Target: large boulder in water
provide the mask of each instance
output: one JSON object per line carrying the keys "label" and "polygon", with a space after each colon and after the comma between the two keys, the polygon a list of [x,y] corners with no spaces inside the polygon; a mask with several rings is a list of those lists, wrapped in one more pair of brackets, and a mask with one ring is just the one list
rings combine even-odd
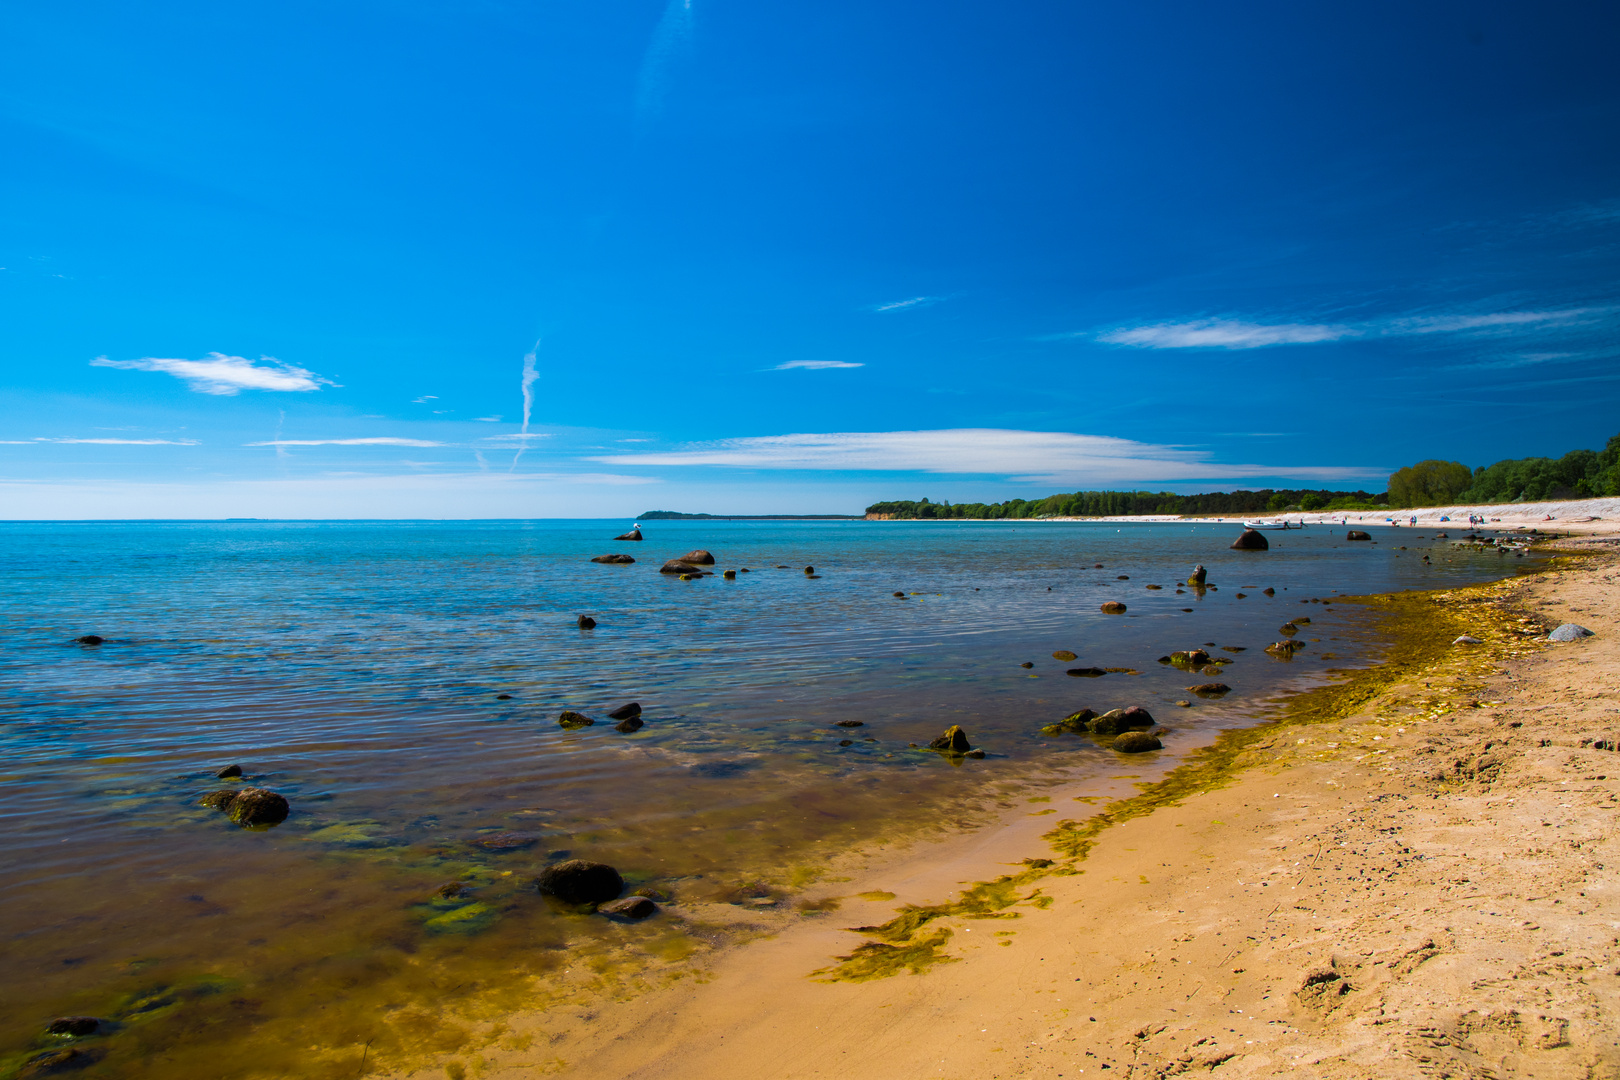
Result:
{"label": "large boulder in water", "polygon": [[595,563],[606,564],[633,564],[636,560],[627,554],[615,553],[594,557],[590,560]]}
{"label": "large boulder in water", "polygon": [[203,804],[224,811],[232,822],[242,827],[279,824],[287,818],[290,812],[290,806],[286,798],[279,794],[262,788],[248,787],[237,790],[215,791],[204,797]]}
{"label": "large boulder in water", "polygon": [[539,891],[570,904],[601,903],[615,899],[624,888],[622,877],[614,868],[606,864],[576,859],[571,859],[548,867],[541,871],[535,883]]}
{"label": "large boulder in water", "polygon": [[697,549],[680,557],[678,561],[695,565],[712,565],[716,562],[714,556],[708,550]]}
{"label": "large boulder in water", "polygon": [[1370,541],[1371,537],[1368,532],[1357,530],[1349,530],[1346,534],[1346,540],[1351,541]]}
{"label": "large boulder in water", "polygon": [[611,711],[606,715],[612,720],[623,720],[639,716],[643,710],[638,702],[631,702]]}
{"label": "large boulder in water", "polygon": [[677,575],[698,575],[702,573],[698,566],[681,560],[673,559],[666,562],[661,569],[659,573]]}
{"label": "large boulder in water", "polygon": [[1128,731],[1116,736],[1111,745],[1114,750],[1125,753],[1138,753],[1162,749],[1163,745],[1159,738],[1145,731]]}
{"label": "large boulder in water", "polygon": [[1260,532],[1253,529],[1247,529],[1229,546],[1234,550],[1269,550],[1269,540]]}
{"label": "large boulder in water", "polygon": [[1197,564],[1194,568],[1187,580],[1187,584],[1198,586],[1204,585],[1206,580],[1207,574],[1206,568],[1201,564]]}
{"label": "large boulder in water", "polygon": [[576,711],[569,710],[561,713],[558,720],[559,726],[565,729],[576,729],[594,725],[594,720]]}
{"label": "large boulder in water", "polygon": [[626,533],[613,538],[618,541],[642,541],[643,537],[638,527]]}
{"label": "large boulder in water", "polygon": [[1103,613],[1116,614],[1122,614],[1127,611],[1127,607],[1124,603],[1111,601],[1100,604],[1100,609]]}
{"label": "large boulder in water", "polygon": [[1097,717],[1090,722],[1089,729],[1094,735],[1105,736],[1114,736],[1128,730],[1152,728],[1156,722],[1147,710],[1137,705],[1121,709],[1111,710]]}
{"label": "large boulder in water", "polygon": [[967,736],[960,726],[952,725],[938,738],[929,743],[929,749],[955,754],[964,754],[972,749]]}

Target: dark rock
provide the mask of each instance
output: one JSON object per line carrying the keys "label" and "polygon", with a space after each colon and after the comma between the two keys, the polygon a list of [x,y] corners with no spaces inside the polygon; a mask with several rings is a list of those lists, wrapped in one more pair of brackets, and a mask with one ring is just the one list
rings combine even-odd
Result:
{"label": "dark rock", "polygon": [[669,903],[673,898],[672,894],[667,890],[652,886],[642,886],[632,891],[631,896],[643,897],[659,903]]}
{"label": "dark rock", "polygon": [[1151,591],[1162,590],[1162,586],[1154,584],[1150,584],[1144,587]]}
{"label": "dark rock", "polygon": [[864,726],[864,722],[856,720],[844,720],[836,722],[836,726],[848,728],[852,728]]}
{"label": "dark rock", "polygon": [[1247,529],[1229,546],[1234,550],[1269,550],[1269,542],[1262,532],[1252,529]]}
{"label": "dark rock", "polygon": [[853,740],[848,739],[844,739],[839,741],[838,745],[841,747],[845,747],[850,746],[854,744]]}
{"label": "dark rock", "polygon": [[1087,727],[1093,734],[1103,736],[1113,736],[1128,730],[1151,728],[1156,722],[1147,710],[1139,706],[1132,706],[1127,708],[1111,710],[1091,720]]}
{"label": "dark rock", "polygon": [[737,576],[737,570],[729,569],[723,572],[723,578],[726,580],[736,580]]}
{"label": "dark rock", "polygon": [[632,733],[638,730],[644,726],[644,721],[638,716],[632,716],[621,721],[615,725],[615,730],[624,733]]}
{"label": "dark rock", "polygon": [[1162,749],[1163,744],[1159,738],[1145,731],[1127,731],[1115,737],[1111,745],[1114,750],[1125,753],[1138,753]]}
{"label": "dark rock", "polygon": [[1170,662],[1174,664],[1196,667],[1209,663],[1210,655],[1202,648],[1175,652],[1170,655]]}
{"label": "dark rock", "polygon": [[1019,665],[1021,668],[1028,669],[1032,669],[1034,665],[1033,662],[1029,662],[1025,661]]}
{"label": "dark rock", "polygon": [[597,623],[595,619],[586,615],[580,615],[577,619],[577,624],[580,629],[592,629],[596,627]]}
{"label": "dark rock", "polygon": [[1219,696],[1229,692],[1232,688],[1224,683],[1214,682],[1187,687],[1188,691],[1199,696]]}
{"label": "dark rock", "polygon": [[567,729],[576,729],[594,725],[594,720],[576,711],[565,711],[560,714],[558,722],[560,727]]}
{"label": "dark rock", "polygon": [[1103,676],[1107,674],[1105,669],[1096,667],[1068,668],[1065,673],[1070,676],[1091,678]]}
{"label": "dark rock", "polygon": [[975,749],[967,752],[964,756],[968,758],[980,760],[984,759],[986,756],[986,752],[981,749]]}
{"label": "dark rock", "polygon": [[200,799],[200,805],[218,810],[225,810],[236,797],[239,789],[224,789],[207,793]]}
{"label": "dark rock", "polygon": [[614,539],[618,541],[642,541],[643,537],[639,529],[633,529],[628,532],[615,537]]}
{"label": "dark rock", "polygon": [[536,843],[540,837],[536,834],[525,832],[506,832],[479,837],[473,840],[472,845],[491,852],[504,852],[525,849]]}
{"label": "dark rock", "polygon": [[62,1048],[38,1054],[28,1059],[15,1074],[18,1080],[27,1080],[34,1077],[55,1075],[84,1068],[94,1063],[97,1056],[77,1048]]}
{"label": "dark rock", "polygon": [[906,594],[901,591],[897,591],[892,594],[893,597],[898,598],[905,598]]}
{"label": "dark rock", "polygon": [[966,735],[960,726],[952,725],[938,738],[929,743],[929,749],[943,751],[954,754],[963,754],[972,748]]}
{"label": "dark rock", "polygon": [[616,918],[630,920],[640,920],[649,917],[658,911],[657,905],[650,899],[637,894],[623,899],[611,901],[598,906],[598,913]]}
{"label": "dark rock", "polygon": [[88,634],[76,638],[75,642],[80,644],[89,645],[101,645],[105,640],[102,636],[94,634]]}
{"label": "dark rock", "polygon": [[233,764],[220,769],[216,774],[216,777],[222,779],[242,777],[243,773],[242,769],[239,765]]}
{"label": "dark rock", "polygon": [[702,573],[698,567],[684,561],[672,559],[666,562],[661,569],[659,573],[670,574],[690,575]]}
{"label": "dark rock", "polygon": [[641,715],[642,709],[638,702],[630,702],[608,713],[608,718],[615,720],[621,720]]}
{"label": "dark rock", "polygon": [[1116,602],[1107,602],[1099,606],[1100,610],[1105,613],[1114,614],[1122,614],[1126,612],[1127,607],[1124,603]]}
{"label": "dark rock", "polygon": [[231,820],[240,827],[279,824],[287,818],[290,812],[290,804],[284,796],[263,788],[248,787],[240,790],[224,809]]}
{"label": "dark rock", "polygon": [[590,561],[595,563],[606,564],[633,564],[636,560],[632,557],[626,554],[609,554],[593,557]]}
{"label": "dark rock", "polygon": [[1299,631],[1299,626],[1292,621],[1283,623],[1279,628],[1277,632],[1291,636],[1295,634]]}
{"label": "dark rock", "polygon": [[1262,591],[1264,595],[1271,596],[1275,596],[1275,589],[1268,587]]}
{"label": "dark rock", "polygon": [[1547,640],[1551,642],[1566,643],[1575,641],[1585,637],[1595,636],[1593,632],[1586,628],[1572,623],[1566,623],[1559,626],[1549,633]]}
{"label": "dark rock", "polygon": [[807,575],[815,575],[815,568],[812,566],[805,566],[803,572]]}
{"label": "dark rock", "polygon": [[1076,733],[1088,730],[1090,722],[1094,720],[1098,714],[1087,707],[1067,717],[1058,725],[1068,731]]}
{"label": "dark rock", "polygon": [[66,1016],[53,1019],[45,1030],[50,1034],[80,1037],[93,1034],[99,1029],[101,1022],[98,1018],[86,1016]]}
{"label": "dark rock", "polygon": [[1187,580],[1187,584],[1198,586],[1205,583],[1207,575],[1207,569],[1201,564],[1197,564],[1194,568],[1191,574]]}
{"label": "dark rock", "polygon": [[1115,580],[1130,580],[1129,576],[1125,575],[1119,575]]}
{"label": "dark rock", "polygon": [[1370,541],[1371,537],[1369,533],[1358,530],[1348,530],[1345,537],[1349,541]]}
{"label": "dark rock", "polygon": [[1074,652],[1066,650],[1060,650],[1052,653],[1052,658],[1061,661],[1072,661],[1078,658]]}
{"label": "dark rock", "polygon": [[610,865],[585,860],[571,859],[546,868],[537,876],[536,885],[539,891],[571,904],[601,903],[617,898],[625,886],[620,874]]}
{"label": "dark rock", "polygon": [[1246,598],[1246,594],[1240,592],[1234,595],[1236,599],[1242,599]]}
{"label": "dark rock", "polygon": [[458,880],[445,883],[435,888],[432,893],[433,896],[444,899],[456,899],[469,895],[470,889],[467,884]]}
{"label": "dark rock", "polygon": [[678,561],[687,563],[697,566],[715,564],[715,558],[708,550],[698,549],[681,556]]}
{"label": "dark rock", "polygon": [[496,694],[496,700],[512,700],[512,695],[508,694]]}
{"label": "dark rock", "polygon": [[1288,640],[1284,640],[1267,645],[1264,650],[1268,653],[1279,656],[1291,658],[1294,652],[1304,648],[1303,643]]}

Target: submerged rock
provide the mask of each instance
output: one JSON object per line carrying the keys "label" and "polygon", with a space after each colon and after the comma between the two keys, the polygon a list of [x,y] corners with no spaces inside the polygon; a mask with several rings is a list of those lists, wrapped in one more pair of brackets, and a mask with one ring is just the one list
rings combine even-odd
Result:
{"label": "submerged rock", "polygon": [[1275,596],[1275,589],[1270,587],[1263,590],[1262,591],[1264,595],[1269,596]]}
{"label": "submerged rock", "polygon": [[1022,668],[1027,669],[1032,669],[1034,665],[1033,662],[1026,661],[1018,665]]}
{"label": "submerged rock", "polygon": [[658,911],[657,905],[649,898],[637,895],[601,904],[598,908],[598,913],[617,918],[632,920],[640,920],[649,917]]}
{"label": "submerged rock", "polygon": [[637,560],[626,554],[616,553],[594,557],[589,561],[602,564],[632,564]]}
{"label": "submerged rock", "polygon": [[1114,750],[1125,753],[1138,753],[1162,749],[1163,744],[1159,738],[1145,731],[1128,731],[1116,736],[1111,745]]}
{"label": "submerged rock", "polygon": [[225,810],[238,794],[238,789],[225,789],[207,793],[200,799],[200,805],[219,810]]}
{"label": "submerged rock", "polygon": [[84,1068],[94,1063],[97,1056],[77,1048],[62,1048],[38,1054],[28,1059],[14,1075],[20,1080],[30,1078],[56,1075]]}
{"label": "submerged rock", "polygon": [[576,729],[594,725],[594,719],[572,710],[561,712],[558,721],[559,726],[568,729]]}
{"label": "submerged rock", "polygon": [[642,709],[638,702],[631,702],[611,711],[607,714],[608,718],[615,720],[624,720],[641,714]]}
{"label": "submerged rock", "polygon": [[101,1022],[98,1018],[86,1016],[64,1016],[52,1020],[46,1028],[47,1034],[80,1037],[93,1034],[99,1029]]}
{"label": "submerged rock", "polygon": [[1126,612],[1127,607],[1124,603],[1111,601],[1100,604],[1100,610],[1105,613],[1114,614],[1122,614]]}
{"label": "submerged rock", "polygon": [[1371,537],[1368,532],[1357,530],[1349,530],[1346,534],[1346,540],[1351,541],[1370,541]]}
{"label": "submerged rock", "polygon": [[1097,714],[1092,710],[1088,708],[1081,710],[1058,722],[1043,726],[1040,730],[1042,735],[1053,736],[1067,733],[1078,734],[1088,730],[1088,724]]}
{"label": "submerged rock", "polygon": [[1065,673],[1070,676],[1077,677],[1100,677],[1108,673],[1105,669],[1096,667],[1068,668]]}
{"label": "submerged rock", "polygon": [[643,537],[638,527],[628,532],[615,537],[614,539],[618,541],[642,541]]}
{"label": "submerged rock", "polygon": [[623,889],[624,883],[617,870],[606,864],[576,859],[572,859],[544,868],[535,880],[537,889],[566,903],[575,904],[600,903],[615,899]]}
{"label": "submerged rock", "polygon": [[1585,637],[1594,636],[1594,632],[1577,624],[1565,623],[1553,630],[1548,636],[1548,641],[1563,643],[1572,642]]}
{"label": "submerged rock", "polygon": [[682,556],[677,560],[697,566],[702,565],[711,565],[715,564],[715,558],[708,550],[696,549]]}
{"label": "submerged rock", "polygon": [[644,725],[644,721],[638,716],[631,716],[615,724],[615,730],[624,733],[632,733],[641,729]]}
{"label": "submerged rock", "polygon": [[1265,647],[1264,651],[1272,655],[1290,657],[1294,652],[1304,648],[1304,643],[1288,640],[1275,642]]}
{"label": "submerged rock", "polygon": [[243,773],[242,769],[239,765],[233,764],[220,769],[216,774],[216,778],[225,779],[242,777]]}
{"label": "submerged rock", "polygon": [[105,640],[102,636],[94,634],[86,634],[78,637],[74,639],[76,643],[93,646],[102,644]]}
{"label": "submerged rock", "polygon": [[1201,666],[1210,662],[1210,656],[1203,648],[1173,652],[1168,659],[1173,664],[1195,667]]}
{"label": "submerged rock", "polygon": [[968,758],[982,760],[987,756],[985,751],[981,749],[975,749],[967,752],[964,756]]}
{"label": "submerged rock", "polygon": [[737,576],[737,571],[733,569],[724,570],[722,577],[726,580],[736,580]]}
{"label": "submerged rock", "polygon": [[972,749],[971,745],[963,729],[957,725],[952,725],[946,729],[944,733],[929,744],[929,749],[948,752],[954,754],[963,754]]}
{"label": "submerged rock", "polygon": [[1076,653],[1066,650],[1059,650],[1052,653],[1052,658],[1061,661],[1072,661],[1078,658]]}
{"label": "submerged rock", "polygon": [[442,884],[433,890],[432,896],[443,899],[457,899],[468,895],[471,891],[467,883],[458,880]]}
{"label": "submerged rock", "polygon": [[864,722],[857,720],[843,720],[836,722],[836,726],[847,728],[852,728],[864,726]]}
{"label": "submerged rock", "polygon": [[1247,529],[1229,546],[1234,550],[1269,550],[1269,542],[1262,532],[1252,529]]}
{"label": "submerged rock", "polygon": [[1186,687],[1188,691],[1199,696],[1219,696],[1230,692],[1231,687],[1226,684],[1218,682],[1212,682]]}
{"label": "submerged rock", "polygon": [[702,573],[698,567],[682,560],[673,559],[666,562],[660,570],[660,573],[669,574],[690,575]]}
{"label": "submerged rock", "polygon": [[815,568],[812,566],[807,566],[803,568],[804,575],[815,576]]}
{"label": "submerged rock", "polygon": [[586,615],[580,615],[577,619],[577,624],[580,629],[592,629],[596,627],[597,623],[595,619]]}
{"label": "submerged rock", "polygon": [[520,850],[531,846],[537,842],[539,838],[537,834],[525,832],[505,832],[481,837],[472,841],[473,845],[491,852],[502,852]]}

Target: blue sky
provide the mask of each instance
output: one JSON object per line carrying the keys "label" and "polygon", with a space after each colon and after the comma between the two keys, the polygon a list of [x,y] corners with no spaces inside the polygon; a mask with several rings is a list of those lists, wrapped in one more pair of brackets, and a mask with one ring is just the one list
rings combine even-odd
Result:
{"label": "blue sky", "polygon": [[856,512],[876,498],[996,499],[1086,488],[1218,489],[1301,485],[1380,490],[1390,469],[1435,455],[1472,464],[1598,445],[1620,429],[1620,9],[1599,3],[1129,4],[746,4],[730,0],[415,3],[113,4],[10,5],[0,49],[0,516],[621,516],[655,508],[718,512]]}

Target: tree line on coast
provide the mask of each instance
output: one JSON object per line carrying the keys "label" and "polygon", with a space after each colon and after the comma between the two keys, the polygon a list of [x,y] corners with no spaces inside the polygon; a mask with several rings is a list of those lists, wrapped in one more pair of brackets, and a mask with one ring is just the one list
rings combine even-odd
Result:
{"label": "tree line on coast", "polygon": [[897,500],[874,503],[866,509],[866,516],[897,519],[1015,519],[1151,515],[1232,516],[1282,512],[1330,512],[1340,510],[1377,510],[1408,507],[1525,502],[1620,496],[1620,435],[1615,435],[1602,450],[1574,450],[1557,459],[1542,457],[1504,460],[1472,469],[1459,462],[1430,459],[1392,473],[1386,492],[1268,489],[1183,495],[1169,492],[1087,491],[1056,494],[1035,500],[1015,499],[990,504]]}

